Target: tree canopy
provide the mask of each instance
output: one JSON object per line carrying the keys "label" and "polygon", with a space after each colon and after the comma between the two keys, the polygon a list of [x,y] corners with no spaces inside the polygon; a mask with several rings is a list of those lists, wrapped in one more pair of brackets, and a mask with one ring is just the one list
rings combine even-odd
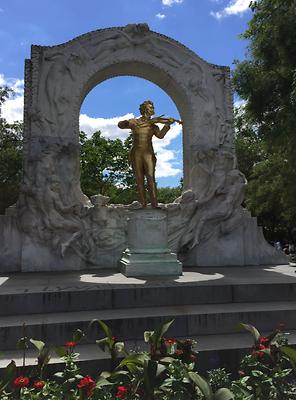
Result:
{"label": "tree canopy", "polygon": [[[22,159],[22,122],[15,122],[11,124],[6,121],[6,119],[2,118],[0,112],[0,189],[0,214],[4,212],[7,207],[15,203],[18,197],[19,187],[21,179]],[[0,86],[0,109],[1,111],[1,106],[12,93],[11,89],[6,87],[2,88]]]}
{"label": "tree canopy", "polygon": [[123,142],[119,139],[112,140],[104,138],[101,132],[97,131],[89,139],[84,132],[80,132],[81,156],[80,160],[81,170],[81,187],[85,194],[89,196],[100,193],[101,195],[116,196],[117,188],[123,190],[127,188],[131,189],[135,187],[135,180],[129,162],[129,152],[131,144],[130,137]]}
{"label": "tree canopy", "polygon": [[236,143],[240,167],[249,179],[246,204],[260,218],[271,238],[283,238],[287,240],[296,240],[296,159],[295,155],[296,143],[296,4],[294,0],[260,0],[250,2],[253,13],[247,31],[240,36],[249,41],[247,60],[240,62],[236,61],[236,67],[232,77],[235,89],[241,98],[245,100],[245,104],[236,116],[237,134]]}

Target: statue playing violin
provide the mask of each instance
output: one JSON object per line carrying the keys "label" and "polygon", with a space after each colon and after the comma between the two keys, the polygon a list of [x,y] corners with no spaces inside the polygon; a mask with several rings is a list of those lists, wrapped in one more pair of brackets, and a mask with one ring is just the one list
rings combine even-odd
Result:
{"label": "statue playing violin", "polygon": [[[131,129],[133,141],[130,153],[130,160],[136,180],[139,200],[143,207],[147,206],[144,181],[146,176],[148,190],[150,197],[151,205],[154,209],[158,207],[155,174],[156,158],[152,144],[152,139],[154,135],[161,140],[170,129],[171,125],[176,122],[182,125],[182,121],[171,118],[167,118],[162,116],[151,118],[154,114],[154,106],[152,101],[148,100],[142,103],[139,108],[141,115],[140,117],[118,122],[118,127],[122,129]],[[165,125],[161,129],[156,125],[157,123]]]}

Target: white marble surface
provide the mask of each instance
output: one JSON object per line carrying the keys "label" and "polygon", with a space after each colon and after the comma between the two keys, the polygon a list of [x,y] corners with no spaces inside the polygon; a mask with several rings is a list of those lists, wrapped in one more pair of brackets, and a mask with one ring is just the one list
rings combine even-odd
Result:
{"label": "white marble surface", "polygon": [[150,30],[147,24],[130,24],[126,26],[93,31],[62,44],[53,46],[32,46],[31,58],[25,62],[24,147],[23,177],[19,199],[15,208],[8,211],[14,219],[13,229],[7,229],[4,219],[0,218],[0,271],[55,271],[90,268],[116,268],[122,252],[127,247],[127,207],[108,205],[108,200],[102,196],[94,196],[91,202],[82,192],[80,186],[79,114],[82,101],[90,90],[104,80],[121,75],[137,76],[152,81],[166,92],[177,105],[183,124],[184,192],[182,197],[167,207],[169,244],[173,251],[177,252],[184,265],[240,265],[274,263],[287,263],[285,256],[269,246],[260,234],[256,222],[241,206],[244,196],[246,181],[242,173],[238,170],[233,140],[234,135],[232,94],[229,67],[210,64],[175,40]]}

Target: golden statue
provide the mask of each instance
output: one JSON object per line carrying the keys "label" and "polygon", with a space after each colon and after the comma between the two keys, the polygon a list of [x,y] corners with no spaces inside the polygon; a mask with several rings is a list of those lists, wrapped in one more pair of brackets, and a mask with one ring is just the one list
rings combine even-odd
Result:
{"label": "golden statue", "polygon": [[[131,129],[133,141],[132,148],[130,154],[130,160],[136,180],[139,200],[143,207],[146,207],[146,202],[144,182],[144,177],[146,177],[152,207],[155,208],[158,206],[157,199],[155,177],[155,172],[156,158],[152,144],[152,138],[154,134],[158,139],[162,139],[170,129],[170,125],[176,122],[181,123],[183,122],[172,118],[163,118],[163,116],[151,118],[154,114],[154,106],[152,101],[148,100],[142,103],[139,108],[142,117],[121,121],[118,123],[118,127],[122,129]],[[158,123],[164,124],[164,127],[161,129],[155,124]]]}

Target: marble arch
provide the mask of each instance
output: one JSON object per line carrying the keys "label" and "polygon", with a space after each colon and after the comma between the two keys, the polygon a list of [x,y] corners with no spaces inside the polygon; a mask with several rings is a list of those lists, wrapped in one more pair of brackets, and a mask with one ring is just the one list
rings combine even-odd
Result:
{"label": "marble arch", "polygon": [[0,235],[4,244],[0,256],[4,270],[14,271],[65,270],[93,267],[115,268],[126,243],[126,218],[128,207],[107,204],[107,199],[98,195],[89,200],[80,189],[78,132],[80,106],[87,93],[96,85],[106,79],[121,75],[133,75],[150,80],[162,88],[174,101],[184,122],[183,140],[184,170],[184,194],[172,204],[164,206],[168,211],[170,245],[177,252],[185,265],[199,266],[216,265],[250,265],[286,262],[284,257],[267,244],[254,218],[241,206],[246,183],[244,177],[237,168],[234,148],[233,109],[229,68],[207,63],[183,45],[172,39],[150,30],[147,24],[132,24],[127,26],[99,30],[82,35],[66,43],[55,46],[32,46],[31,57],[25,64],[24,145],[23,179],[20,196],[16,207],[9,209],[6,216],[0,220]]}

